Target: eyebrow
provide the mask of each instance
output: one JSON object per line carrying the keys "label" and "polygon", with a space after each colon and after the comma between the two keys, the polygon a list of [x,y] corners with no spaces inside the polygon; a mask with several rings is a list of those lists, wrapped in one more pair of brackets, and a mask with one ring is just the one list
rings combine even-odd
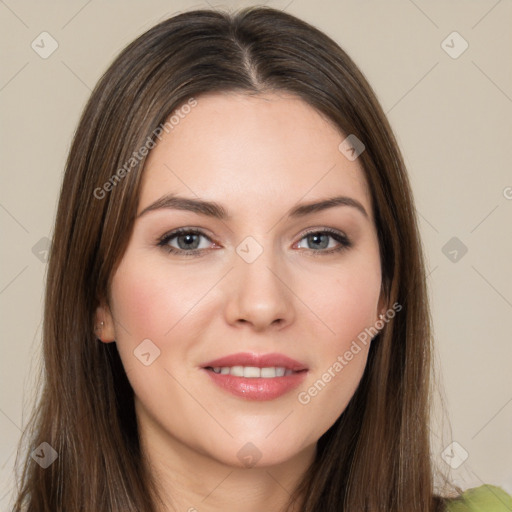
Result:
{"label": "eyebrow", "polygon": [[[163,209],[173,209],[193,212],[202,215],[213,217],[222,220],[228,220],[230,216],[225,208],[218,203],[210,201],[182,197],[171,194],[166,194],[142,210],[136,217],[138,218],[152,211]],[[323,200],[302,204],[294,207],[288,213],[288,217],[293,218],[303,217],[312,213],[323,211],[330,208],[341,206],[353,207],[362,214],[365,218],[369,219],[369,216],[363,205],[355,199],[345,196],[337,196]]]}

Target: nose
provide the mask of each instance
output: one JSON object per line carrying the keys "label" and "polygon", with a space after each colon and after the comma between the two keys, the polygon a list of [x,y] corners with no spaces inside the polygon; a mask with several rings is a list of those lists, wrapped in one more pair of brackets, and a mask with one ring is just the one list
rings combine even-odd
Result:
{"label": "nose", "polygon": [[293,323],[295,317],[294,296],[290,285],[291,276],[285,271],[284,262],[278,262],[276,257],[272,255],[270,249],[265,249],[255,261],[249,263],[237,255],[235,257],[235,267],[230,274],[230,279],[225,284],[226,301],[225,306],[225,313],[226,321],[231,325],[240,327],[246,325],[259,332],[268,329],[274,329],[279,330]]}

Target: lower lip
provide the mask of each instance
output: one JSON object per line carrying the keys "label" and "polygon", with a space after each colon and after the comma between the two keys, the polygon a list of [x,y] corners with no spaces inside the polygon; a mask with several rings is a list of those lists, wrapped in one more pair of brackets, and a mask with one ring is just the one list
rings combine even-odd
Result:
{"label": "lower lip", "polygon": [[239,377],[228,374],[219,374],[204,368],[202,369],[207,373],[215,384],[236,396],[249,400],[271,400],[277,398],[294,389],[300,385],[306,377],[307,371],[302,371],[286,376],[270,378],[249,378]]}

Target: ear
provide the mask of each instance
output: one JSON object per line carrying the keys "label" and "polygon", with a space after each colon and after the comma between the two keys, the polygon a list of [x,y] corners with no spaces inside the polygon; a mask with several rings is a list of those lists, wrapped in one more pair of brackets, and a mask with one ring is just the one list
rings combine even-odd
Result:
{"label": "ear", "polygon": [[106,303],[102,302],[102,304],[97,307],[95,314],[94,331],[97,339],[105,343],[114,342],[116,337],[115,332],[113,317],[109,307]]}

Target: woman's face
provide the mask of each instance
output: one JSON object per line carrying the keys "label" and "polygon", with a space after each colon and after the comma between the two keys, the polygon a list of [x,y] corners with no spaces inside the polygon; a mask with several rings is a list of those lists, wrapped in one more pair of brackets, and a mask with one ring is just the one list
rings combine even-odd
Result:
{"label": "woman's face", "polygon": [[[296,97],[272,94],[258,97],[218,93],[199,96],[196,104],[161,139],[146,159],[137,219],[126,251],[113,277],[110,307],[98,308],[98,320],[105,320],[102,341],[115,340],[125,369],[134,391],[137,416],[144,437],[160,449],[206,457],[233,466],[265,466],[279,463],[313,450],[319,437],[327,431],[344,410],[355,391],[365,367],[369,345],[357,340],[361,332],[374,325],[383,309],[379,249],[368,188],[358,160],[348,159],[338,146],[346,137],[311,107]],[[233,359],[213,364],[221,374],[206,368],[211,361],[233,355]],[[333,201],[329,205],[324,201],[341,197],[351,199]],[[284,356],[299,363],[294,367]]]}

